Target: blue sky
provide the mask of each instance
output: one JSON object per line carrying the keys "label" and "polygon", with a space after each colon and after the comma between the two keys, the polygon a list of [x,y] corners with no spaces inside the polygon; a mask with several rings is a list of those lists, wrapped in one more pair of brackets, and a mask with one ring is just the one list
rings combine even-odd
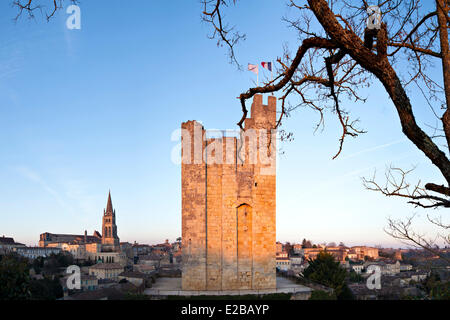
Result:
{"label": "blue sky", "polygon": [[[101,230],[101,217],[109,188],[117,213],[118,233],[122,241],[153,243],[181,236],[181,168],[171,161],[171,150],[178,143],[171,140],[171,135],[183,121],[197,119],[208,128],[235,129],[241,114],[237,96],[255,81],[251,72],[239,71],[227,61],[226,51],[207,38],[209,28],[200,20],[201,6],[197,1],[136,1],[130,6],[119,0],[109,1],[82,1],[81,6],[82,21],[81,30],[67,30],[65,23],[68,15],[62,10],[48,23],[38,13],[35,21],[24,18],[14,23],[15,10],[8,1],[0,2],[0,119],[0,235],[12,236],[18,241],[32,245],[37,243],[41,232],[68,233]],[[366,105],[345,101],[346,106],[368,132],[356,139],[347,139],[340,159],[331,160],[338,147],[340,128],[336,118],[327,114],[325,131],[313,133],[318,115],[308,110],[298,110],[285,123],[285,129],[294,132],[295,141],[281,144],[284,153],[278,157],[277,186],[277,238],[282,241],[301,241],[304,237],[317,242],[342,241],[348,245],[359,244],[401,246],[382,231],[388,216],[399,218],[418,212],[417,228],[431,234],[434,230],[424,223],[424,211],[414,208],[401,199],[389,199],[363,189],[360,177],[371,175],[375,169],[382,174],[387,164],[408,168],[416,164],[418,168],[411,178],[425,177],[435,182],[443,181],[438,172],[422,154],[403,136],[395,109],[377,81],[363,93],[369,97]],[[278,1],[244,1],[228,17],[232,23],[239,23],[239,29],[247,34],[247,40],[237,48],[238,59],[243,64],[272,60],[281,55],[284,42],[294,51],[298,45],[296,33],[281,22],[281,17],[290,11]],[[433,122],[428,108],[414,90],[410,93],[421,124]]]}

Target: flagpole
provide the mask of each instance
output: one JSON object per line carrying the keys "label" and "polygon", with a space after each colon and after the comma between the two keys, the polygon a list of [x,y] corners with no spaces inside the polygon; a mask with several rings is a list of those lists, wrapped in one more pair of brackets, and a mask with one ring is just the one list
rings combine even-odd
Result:
{"label": "flagpole", "polygon": [[271,60],[271,80],[273,83],[273,63]]}
{"label": "flagpole", "polygon": [[[271,71],[270,69],[271,73],[271,82],[273,82],[273,68],[274,64],[273,66],[273,61],[271,61]],[[273,96],[273,91],[272,94]],[[273,83],[272,84],[273,86]]]}

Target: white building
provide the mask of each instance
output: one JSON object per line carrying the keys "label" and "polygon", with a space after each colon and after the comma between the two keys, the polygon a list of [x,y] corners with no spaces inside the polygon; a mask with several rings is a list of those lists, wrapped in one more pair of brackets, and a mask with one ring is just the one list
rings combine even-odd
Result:
{"label": "white building", "polygon": [[89,268],[89,275],[97,277],[97,279],[107,279],[115,281],[118,281],[118,275],[124,271],[124,267],[121,265],[117,263],[99,263],[90,267]]}
{"label": "white building", "polygon": [[301,265],[301,264],[303,261],[303,257],[299,255],[294,255],[290,257],[291,265]]}
{"label": "white building", "polygon": [[358,274],[361,274],[364,268],[364,265],[360,264],[362,265],[352,265],[352,269]]}
{"label": "white building", "polygon": [[400,262],[398,261],[394,262],[396,263],[376,262],[368,262],[364,265],[366,270],[371,265],[376,265],[380,267],[382,276],[383,275],[396,275],[400,273]]}
{"label": "white building", "polygon": [[37,247],[17,247],[12,250],[20,255],[30,259],[35,259],[39,257],[48,257],[53,254],[58,254],[62,252],[61,248],[53,248],[45,247],[47,248]]}
{"label": "white building", "polygon": [[278,270],[283,271],[288,271],[291,267],[291,263],[289,258],[287,257],[280,257],[276,258],[276,266]]}
{"label": "white building", "polygon": [[427,273],[422,273],[424,274],[415,274],[411,276],[411,280],[416,281],[414,282],[418,282],[426,279],[428,275]]}
{"label": "white building", "polygon": [[413,269],[412,265],[410,264],[400,264],[400,271],[409,271]]}

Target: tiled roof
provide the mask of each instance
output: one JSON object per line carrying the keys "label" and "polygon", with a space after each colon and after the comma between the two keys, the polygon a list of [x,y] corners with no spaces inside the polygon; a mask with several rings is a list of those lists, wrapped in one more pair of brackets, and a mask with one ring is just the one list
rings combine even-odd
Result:
{"label": "tiled roof", "polygon": [[123,269],[123,265],[122,267],[119,263],[98,263],[88,268],[97,269]]}
{"label": "tiled roof", "polygon": [[147,276],[147,275],[141,272],[137,271],[126,271],[121,273],[120,272],[119,276],[130,278],[146,278]]}
{"label": "tiled roof", "polygon": [[151,254],[147,255],[139,256],[139,260],[159,260],[162,258],[159,255],[155,254]]}
{"label": "tiled roof", "polygon": [[13,244],[15,243],[13,238],[9,237],[3,237],[5,236],[1,237],[0,238],[0,244]]}

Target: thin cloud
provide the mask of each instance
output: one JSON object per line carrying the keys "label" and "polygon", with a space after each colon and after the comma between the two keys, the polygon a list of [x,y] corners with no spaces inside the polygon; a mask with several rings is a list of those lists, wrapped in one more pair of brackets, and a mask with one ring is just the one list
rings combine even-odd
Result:
{"label": "thin cloud", "polygon": [[16,56],[17,57],[10,57],[6,59],[2,59],[0,56],[0,80],[6,78],[8,78],[12,76],[21,71],[21,69],[22,59],[20,59]]}
{"label": "thin cloud", "polygon": [[384,144],[369,148],[362,150],[346,156],[342,157],[341,160],[344,160],[358,156],[358,155],[370,152],[381,149],[389,147],[393,145],[399,144],[407,141],[406,137],[401,139],[397,140]]}
{"label": "thin cloud", "polygon": [[[356,176],[360,176],[361,174],[366,173],[373,172],[373,170],[380,167],[386,165],[386,161],[382,160],[365,167],[355,169],[330,179],[318,183],[310,186],[308,194],[312,195],[317,194],[317,190],[322,190],[326,186],[333,186],[338,184],[342,184],[343,182]],[[406,153],[392,159],[393,162],[412,157],[410,153]]]}
{"label": "thin cloud", "polygon": [[[85,218],[96,212],[100,212],[102,208],[98,208],[98,196],[91,193],[93,192],[89,192],[91,188],[87,182],[80,180],[68,179],[63,182],[62,185],[65,190],[65,194],[68,199],[74,200],[76,204],[74,205],[81,209],[76,212],[82,212],[86,214]],[[106,201],[106,191],[104,195],[105,203]]]}
{"label": "thin cloud", "polygon": [[18,166],[20,167],[15,167],[15,170],[22,176],[35,183],[39,185],[56,200],[58,204],[62,207],[66,209],[69,209],[69,207],[66,203],[54,189],[50,187],[44,179],[35,172],[29,168],[24,166]]}

